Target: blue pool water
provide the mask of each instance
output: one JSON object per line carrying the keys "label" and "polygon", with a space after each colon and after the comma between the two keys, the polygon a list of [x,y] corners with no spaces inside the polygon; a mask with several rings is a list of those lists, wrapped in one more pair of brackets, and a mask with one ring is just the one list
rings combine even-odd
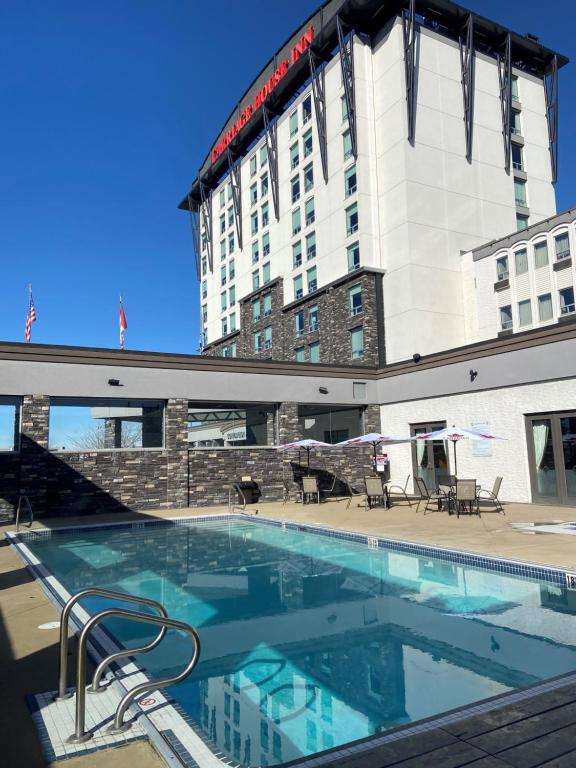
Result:
{"label": "blue pool water", "polygon": [[[245,766],[266,766],[288,761],[576,669],[575,594],[559,585],[384,549],[372,550],[361,544],[239,519],[202,522],[178,527],[172,525],[73,532],[29,539],[26,544],[72,593],[93,585],[159,599],[171,615],[197,626],[202,642],[202,659],[191,678],[169,691],[219,749]],[[188,640],[175,632],[140,662],[152,676],[176,670],[188,653]],[[117,621],[106,625],[126,645],[139,643],[150,630]],[[89,611],[102,608],[103,600],[85,601]]]}

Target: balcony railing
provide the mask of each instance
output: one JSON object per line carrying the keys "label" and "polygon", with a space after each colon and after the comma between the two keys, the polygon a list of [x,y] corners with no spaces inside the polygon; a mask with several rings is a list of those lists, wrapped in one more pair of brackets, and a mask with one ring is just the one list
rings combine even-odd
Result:
{"label": "balcony railing", "polygon": [[497,276],[497,280],[500,281],[504,280],[509,278],[509,271],[507,270],[503,270],[502,272],[498,272]]}
{"label": "balcony railing", "polygon": [[347,187],[346,191],[346,195],[347,197],[353,195],[357,190],[357,186],[356,184],[352,184]]}
{"label": "balcony railing", "polygon": [[305,220],[305,225],[307,226],[315,222],[315,212],[311,213],[307,214]]}
{"label": "balcony railing", "polygon": [[519,161],[513,161],[513,168],[516,170],[520,170],[520,171],[524,170],[523,167],[523,163]]}
{"label": "balcony railing", "polygon": [[515,202],[516,206],[525,207],[527,207],[527,203],[526,198],[523,198],[515,197]]}
{"label": "balcony railing", "polygon": [[362,313],[363,311],[363,307],[364,306],[361,305],[357,306],[351,307],[351,315],[354,316]]}
{"label": "balcony railing", "polygon": [[293,264],[293,268],[295,269],[301,267],[302,263],[302,259],[301,257],[299,258],[294,260]]}
{"label": "balcony railing", "polygon": [[559,261],[563,260],[570,257],[571,253],[569,248],[566,250],[564,250],[556,253],[556,260]]}
{"label": "balcony railing", "polygon": [[574,313],[576,309],[576,305],[574,304],[567,304],[563,306],[561,306],[561,315],[565,315],[569,314]]}
{"label": "balcony railing", "polygon": [[350,235],[358,231],[358,222],[354,222],[356,223],[351,223],[347,228],[347,235]]}
{"label": "balcony railing", "polygon": [[315,332],[319,330],[319,325],[320,325],[318,321],[314,322],[311,322],[309,326],[309,332],[311,333]]}
{"label": "balcony railing", "polygon": [[502,321],[501,324],[501,330],[503,331],[512,330],[513,326],[513,322],[512,320],[508,320],[506,321]]}

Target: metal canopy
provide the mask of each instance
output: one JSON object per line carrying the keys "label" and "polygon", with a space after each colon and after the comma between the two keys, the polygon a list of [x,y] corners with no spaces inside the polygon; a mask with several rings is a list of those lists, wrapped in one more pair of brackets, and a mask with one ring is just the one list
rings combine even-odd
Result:
{"label": "metal canopy", "polygon": [[558,56],[554,54],[549,70],[545,76],[546,110],[549,138],[549,148],[551,161],[552,177],[552,182],[556,183],[558,175]]}
{"label": "metal canopy", "polygon": [[510,173],[511,147],[511,111],[512,89],[511,36],[509,32],[505,37],[504,51],[497,54],[500,94],[502,125],[502,131],[504,146],[504,167],[507,173]]}
{"label": "metal canopy", "polygon": [[343,28],[343,23],[341,17],[337,15],[337,27],[342,77],[342,81],[344,86],[344,95],[346,104],[353,157],[356,161],[358,154],[357,141],[356,118],[355,90],[354,69],[354,31],[352,28],[345,36]]}
{"label": "metal canopy", "polygon": [[466,151],[466,159],[470,164],[472,160],[473,126],[474,106],[474,17],[471,13],[462,32],[459,40],[461,71],[461,78],[463,97],[465,131]]}
{"label": "metal canopy", "polygon": [[198,281],[202,278],[201,271],[201,252],[200,229],[199,214],[197,209],[194,209],[190,195],[188,195],[188,207],[190,216],[192,235],[193,247],[197,277]]}
{"label": "metal canopy", "polygon": [[405,79],[408,135],[408,140],[413,146],[415,138],[416,96],[416,34],[415,11],[415,0],[409,0],[408,8],[402,13],[402,18],[404,49]]}
{"label": "metal canopy", "polygon": [[232,196],[236,230],[239,250],[243,249],[242,226],[242,209],[241,186],[241,157],[234,161],[232,152],[229,148],[227,152],[229,173],[231,181]]}
{"label": "metal canopy", "polygon": [[326,127],[325,75],[325,63],[321,62],[317,54],[311,45],[308,50],[309,58],[310,70],[312,81],[312,89],[315,111],[323,177],[326,184],[328,181],[327,136]]}

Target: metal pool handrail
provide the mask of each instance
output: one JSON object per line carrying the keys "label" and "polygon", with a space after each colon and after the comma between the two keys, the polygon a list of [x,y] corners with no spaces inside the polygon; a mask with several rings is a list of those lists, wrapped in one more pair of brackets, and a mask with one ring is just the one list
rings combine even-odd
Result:
{"label": "metal pool handrail", "polygon": [[86,661],[86,648],[90,632],[96,625],[105,619],[111,617],[129,618],[137,622],[160,626],[164,629],[173,628],[187,633],[192,638],[193,648],[190,658],[184,669],[179,674],[154,681],[150,680],[135,686],[124,695],[116,710],[114,722],[108,730],[113,733],[119,733],[128,730],[132,723],[122,723],[126,710],[139,694],[177,683],[189,675],[196,665],[200,655],[200,642],[197,632],[188,624],[162,616],[158,617],[139,613],[125,609],[115,609],[111,608],[102,611],[91,618],[84,627],[80,636],[77,665],[76,686],[76,703],[75,732],[67,740],[72,743],[84,742],[90,739],[93,734],[85,731]]}
{"label": "metal pool handrail", "polygon": [[[80,600],[88,596],[99,596],[124,602],[128,602],[147,606],[157,611],[162,617],[167,618],[167,613],[163,605],[157,601],[150,599],[99,588],[88,588],[72,596],[65,605],[62,611],[60,623],[59,658],[58,685],[58,694],[53,698],[57,701],[70,698],[74,694],[66,692],[67,683],[68,631],[70,613],[74,605]],[[150,643],[142,647],[123,650],[112,654],[102,661],[96,670],[91,691],[96,692],[100,690],[99,682],[104,669],[110,662],[117,658],[124,657],[151,650],[160,643],[166,632],[167,628],[163,627],[156,638]]]}
{"label": "metal pool handrail", "polygon": [[31,527],[34,521],[33,511],[31,504],[27,495],[21,494],[19,497],[17,507],[15,519],[15,530],[17,534],[19,532],[20,518],[21,509],[22,505],[22,501],[25,499],[29,514],[29,518],[28,527]]}

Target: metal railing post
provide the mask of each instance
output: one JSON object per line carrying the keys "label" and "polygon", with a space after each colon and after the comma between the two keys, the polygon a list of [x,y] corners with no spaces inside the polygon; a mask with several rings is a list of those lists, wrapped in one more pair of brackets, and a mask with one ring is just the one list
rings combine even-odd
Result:
{"label": "metal railing post", "polygon": [[27,495],[21,494],[19,497],[17,507],[15,519],[15,532],[18,533],[19,532],[20,520],[21,509],[22,505],[22,501],[25,499],[29,514],[29,520],[28,525],[29,529],[33,524],[34,520],[33,512],[31,504]]}

